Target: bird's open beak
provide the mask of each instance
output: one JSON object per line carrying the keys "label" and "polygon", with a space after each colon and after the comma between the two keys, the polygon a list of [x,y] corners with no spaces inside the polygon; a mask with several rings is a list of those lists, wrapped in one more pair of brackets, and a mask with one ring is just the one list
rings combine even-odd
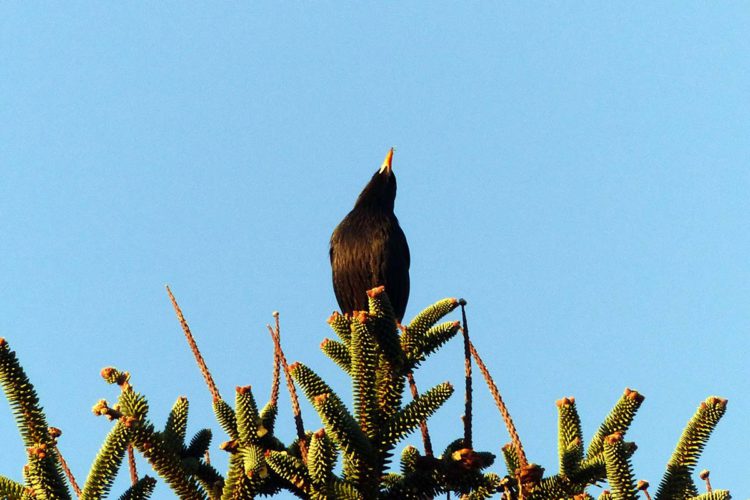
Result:
{"label": "bird's open beak", "polygon": [[392,170],[392,161],[394,150],[393,146],[388,152],[383,163],[380,168],[379,173],[385,173],[390,174]]}

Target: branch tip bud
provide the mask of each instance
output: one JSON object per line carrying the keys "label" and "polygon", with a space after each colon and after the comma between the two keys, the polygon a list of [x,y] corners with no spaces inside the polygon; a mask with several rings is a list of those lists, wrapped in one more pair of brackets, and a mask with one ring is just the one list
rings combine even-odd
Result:
{"label": "branch tip bud", "polygon": [[726,399],[714,396],[712,396],[708,398],[707,402],[713,405],[718,406],[725,407],[727,404],[728,400]]}
{"label": "branch tip bud", "polygon": [[368,321],[369,317],[368,313],[365,311],[357,311],[355,314],[355,318],[359,323],[364,324]]}
{"label": "branch tip bud", "polygon": [[521,484],[526,484],[530,483],[534,484],[539,482],[542,477],[545,469],[537,464],[531,463],[520,469],[520,480]]}
{"label": "branch tip bud", "polygon": [[605,437],[605,441],[606,443],[611,445],[623,440],[623,436],[622,432],[617,431]]}
{"label": "branch tip bud", "polygon": [[565,397],[556,401],[555,405],[559,408],[575,404],[575,398],[571,396],[572,397]]}
{"label": "branch tip bud", "polygon": [[237,451],[239,447],[237,440],[232,440],[221,443],[219,447],[221,450],[226,451],[230,453],[233,453]]}
{"label": "branch tip bud", "polygon": [[624,394],[626,398],[636,401],[639,403],[644,402],[642,401],[646,398],[636,390],[631,390],[630,388],[626,388]]}

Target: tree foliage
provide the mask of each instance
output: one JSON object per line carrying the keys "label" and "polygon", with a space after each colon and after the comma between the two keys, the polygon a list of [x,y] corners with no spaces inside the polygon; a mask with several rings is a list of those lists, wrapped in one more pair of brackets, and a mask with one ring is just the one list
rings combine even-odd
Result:
{"label": "tree foliage", "polygon": [[[110,367],[101,371],[104,380],[120,388],[115,404],[100,400],[93,408],[95,414],[112,420],[112,427],[93,461],[80,495],[84,500],[106,498],[129,449],[143,456],[179,499],[250,499],[286,491],[308,499],[425,499],[449,492],[466,499],[500,498],[533,500],[567,498],[591,498],[591,486],[606,482],[609,486],[598,498],[633,499],[649,486],[643,481],[637,483],[630,460],[637,447],[625,437],[645,397],[627,388],[586,446],[574,397],[558,400],[558,473],[546,476],[542,467],[527,461],[519,440],[500,449],[506,470],[498,470],[495,454],[472,448],[470,418],[455,436],[433,436],[443,443],[442,453],[434,454],[426,423],[456,390],[447,380],[419,395],[412,378],[426,359],[462,330],[459,321],[442,321],[460,305],[456,299],[444,299],[426,308],[407,325],[398,325],[383,287],[368,291],[369,310],[346,316],[334,313],[327,321],[338,339],[325,339],[320,348],[351,380],[354,404],[352,408],[311,368],[300,362],[287,366],[277,343],[275,392],[260,410],[251,386],[236,387],[233,404],[215,395],[213,410],[226,438],[218,447],[230,455],[228,469],[223,475],[210,464],[207,453],[213,438],[211,429],[201,429],[188,440],[188,400],[178,397],[163,426],[158,429],[150,419],[147,398],[134,390],[128,373]],[[0,475],[0,497],[11,499],[70,499],[74,480],[57,448],[58,432],[51,432],[35,390],[7,342],[0,338],[0,379],[29,457],[21,481]],[[728,491],[711,489],[701,494],[692,476],[699,457],[711,433],[725,412],[726,400],[713,396],[702,402],[682,434],[655,495],[655,500],[729,499]],[[303,430],[300,415],[296,412],[297,439],[287,444],[275,435],[278,394],[278,369],[286,367],[290,385],[299,388],[318,414],[323,427],[313,432]],[[119,499],[148,499],[157,483],[150,476],[134,477],[132,485]],[[418,429],[422,431],[423,451],[403,441]]]}

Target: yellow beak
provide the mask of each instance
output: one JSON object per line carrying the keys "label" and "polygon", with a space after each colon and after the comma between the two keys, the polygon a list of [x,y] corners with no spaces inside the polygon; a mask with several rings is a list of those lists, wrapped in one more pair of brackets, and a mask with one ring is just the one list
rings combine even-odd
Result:
{"label": "yellow beak", "polygon": [[393,146],[388,152],[380,168],[379,172],[381,173],[385,172],[390,173],[392,170],[392,160],[394,152]]}

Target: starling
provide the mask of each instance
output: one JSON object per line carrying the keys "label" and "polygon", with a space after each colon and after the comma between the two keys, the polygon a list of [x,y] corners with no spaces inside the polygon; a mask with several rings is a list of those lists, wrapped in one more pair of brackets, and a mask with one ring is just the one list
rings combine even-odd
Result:
{"label": "starling", "polygon": [[330,244],[330,256],[334,291],[341,311],[345,313],[368,309],[367,290],[383,285],[394,309],[397,321],[401,322],[405,311],[409,295],[409,277],[410,255],[406,238],[394,213],[394,205],[396,193],[396,180],[392,170],[393,147],[391,148],[381,166],[360,194],[353,208],[332,233]]}

